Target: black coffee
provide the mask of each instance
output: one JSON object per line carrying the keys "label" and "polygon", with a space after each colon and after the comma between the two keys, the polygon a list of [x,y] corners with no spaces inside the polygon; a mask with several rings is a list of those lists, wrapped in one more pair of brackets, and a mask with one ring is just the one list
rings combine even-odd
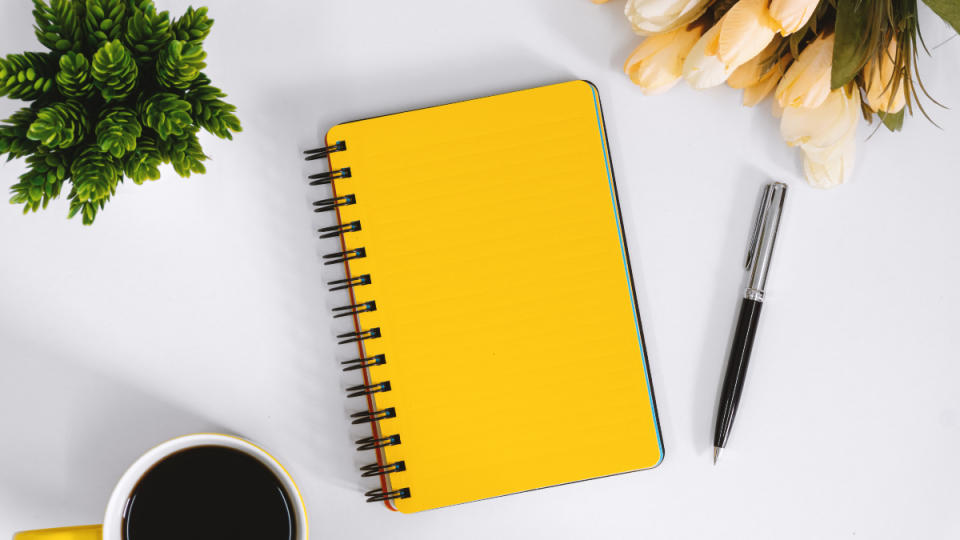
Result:
{"label": "black coffee", "polygon": [[124,540],[217,540],[221,539],[294,540],[296,527],[291,499],[274,474],[256,459],[236,450],[215,446],[204,446],[184,450],[171,455],[151,468],[141,479],[133,491],[124,512],[123,525]]}

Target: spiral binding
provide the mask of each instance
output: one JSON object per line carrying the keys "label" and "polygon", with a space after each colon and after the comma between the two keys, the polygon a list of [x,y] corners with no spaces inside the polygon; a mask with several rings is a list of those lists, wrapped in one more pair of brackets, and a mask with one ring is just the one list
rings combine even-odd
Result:
{"label": "spiral binding", "polygon": [[[386,475],[407,470],[403,460],[392,463],[374,463],[361,467],[362,477],[381,477],[381,488],[365,492],[367,502],[383,502],[395,499],[410,497],[410,488],[387,489]],[[380,327],[361,330],[356,316],[377,310],[377,303],[372,300],[333,308],[334,318],[353,317],[356,325],[355,331],[337,335],[339,344],[361,343],[381,337]],[[381,448],[402,444],[398,434],[378,436],[378,429],[373,428],[373,436],[356,441],[358,451],[374,450],[379,453]],[[375,411],[372,401],[368,401],[370,409],[350,415],[352,424],[374,423],[398,416],[393,406]],[[315,213],[336,211],[339,219],[339,208],[357,203],[356,195],[352,194],[336,195],[313,202]],[[392,391],[390,380],[351,386],[346,389],[347,398],[362,397],[369,399],[372,394]],[[308,175],[311,186],[333,185],[334,181],[353,177],[351,167],[342,167],[325,172]],[[363,356],[341,362],[343,372],[362,370],[386,364],[386,356],[382,354]],[[324,265],[344,264],[367,256],[365,247],[349,249],[323,255]],[[320,238],[345,238],[347,234],[363,230],[360,220],[317,229]],[[351,276],[348,270],[346,278],[329,282],[329,291],[351,290],[372,283],[370,274]],[[338,141],[334,144],[305,151],[305,160],[310,161],[325,158],[336,152],[345,151],[347,146],[345,141]]]}
{"label": "spiral binding", "polygon": [[362,439],[356,441],[358,451],[369,450],[373,450],[387,446],[390,446],[400,444],[400,439],[399,435],[393,435],[386,437],[369,437]]}
{"label": "spiral binding", "polygon": [[341,362],[344,367],[342,368],[344,372],[351,371],[384,364],[386,363],[385,355],[376,355],[372,357],[363,357]]}
{"label": "spiral binding", "polygon": [[332,309],[336,314],[333,318],[338,318],[346,316],[351,316],[362,313],[376,311],[376,301],[371,301],[359,304],[355,304],[334,308]]}
{"label": "spiral binding", "polygon": [[352,259],[367,257],[365,248],[358,248],[350,250],[324,255],[323,258],[327,261],[323,264],[328,265],[342,263]]}
{"label": "spiral binding", "polygon": [[327,157],[334,152],[347,150],[345,141],[339,141],[333,145],[309,150],[308,150],[303,153],[307,156],[304,160],[310,161]]}
{"label": "spiral binding", "polygon": [[382,502],[394,499],[406,498],[410,497],[410,488],[400,488],[402,489],[388,491],[381,489],[377,489],[369,491],[364,494],[367,497],[366,502]]}
{"label": "spiral binding", "polygon": [[314,180],[310,184],[311,186],[324,185],[332,183],[332,180],[340,178],[349,178],[351,175],[351,168],[343,168],[338,170],[321,173],[308,176],[308,179]]}
{"label": "spiral binding", "polygon": [[322,233],[319,238],[324,239],[344,236],[348,232],[355,232],[361,230],[361,225],[359,221],[354,221],[345,225],[338,225],[320,228],[318,232]]}
{"label": "spiral binding", "polygon": [[363,477],[377,476],[394,472],[398,472],[406,470],[405,461],[400,461],[398,462],[384,465],[380,465],[375,463],[361,467]]}

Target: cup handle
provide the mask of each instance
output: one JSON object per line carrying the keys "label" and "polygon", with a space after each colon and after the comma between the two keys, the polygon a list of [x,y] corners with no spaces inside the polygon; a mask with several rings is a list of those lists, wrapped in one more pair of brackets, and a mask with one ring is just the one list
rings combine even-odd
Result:
{"label": "cup handle", "polygon": [[13,540],[102,540],[102,525],[88,525],[82,526],[55,528],[20,532],[14,534]]}

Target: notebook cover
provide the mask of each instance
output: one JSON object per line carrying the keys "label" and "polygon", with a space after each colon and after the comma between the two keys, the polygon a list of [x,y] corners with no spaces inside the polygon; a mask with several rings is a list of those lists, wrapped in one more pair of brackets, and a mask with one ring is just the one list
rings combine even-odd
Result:
{"label": "notebook cover", "polygon": [[392,509],[411,512],[657,466],[664,454],[598,93],[589,81],[571,82],[336,125],[327,134],[328,146],[344,140],[347,149],[329,155],[331,170],[349,167],[351,177],[335,180],[335,195],[353,194],[356,203],[337,208],[340,223],[361,222],[361,230],[342,235],[342,249],[364,248],[366,256],[345,262],[349,276],[371,275],[371,284],[352,288],[353,303],[376,301],[376,310],[355,316],[359,329],[379,329],[381,337],[361,342],[363,355],[385,354],[386,362],[364,372],[369,383],[390,381],[390,390],[368,397],[373,410],[394,409],[396,416],[378,422],[379,435],[400,434],[401,443],[378,450],[380,464],[403,462],[405,470],[387,475],[385,488],[409,490],[409,497],[386,502]]}

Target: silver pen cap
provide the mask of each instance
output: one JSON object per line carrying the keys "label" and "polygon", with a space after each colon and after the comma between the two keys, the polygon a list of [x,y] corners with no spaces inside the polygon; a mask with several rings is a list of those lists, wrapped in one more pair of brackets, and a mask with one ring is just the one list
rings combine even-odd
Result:
{"label": "silver pen cap", "polygon": [[765,286],[771,262],[787,189],[787,184],[780,182],[771,182],[764,187],[759,206],[753,231],[748,248],[745,266],[748,276],[747,284],[744,297],[751,300],[763,301]]}

